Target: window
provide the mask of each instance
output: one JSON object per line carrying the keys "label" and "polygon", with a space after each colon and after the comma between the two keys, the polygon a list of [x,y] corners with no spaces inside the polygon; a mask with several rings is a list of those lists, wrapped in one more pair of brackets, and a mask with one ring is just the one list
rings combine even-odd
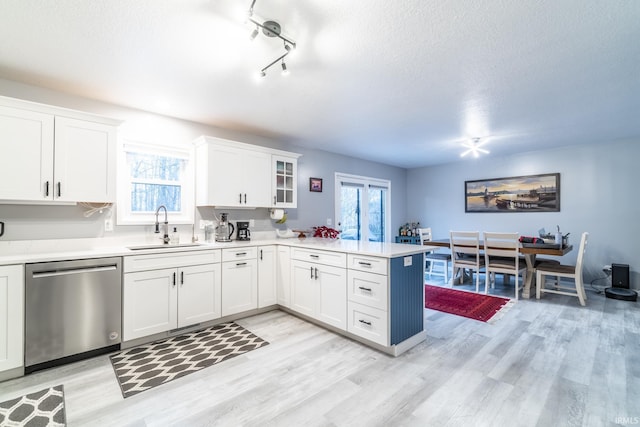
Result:
{"label": "window", "polygon": [[343,240],[365,240],[379,242],[387,241],[389,218],[388,208],[390,197],[390,181],[336,173],[336,216]]}
{"label": "window", "polygon": [[159,206],[164,205],[168,212],[169,222],[193,224],[193,173],[191,149],[169,147],[133,142],[125,142],[121,147],[119,161],[119,178],[117,216],[118,224],[151,224],[155,222],[155,212]]}

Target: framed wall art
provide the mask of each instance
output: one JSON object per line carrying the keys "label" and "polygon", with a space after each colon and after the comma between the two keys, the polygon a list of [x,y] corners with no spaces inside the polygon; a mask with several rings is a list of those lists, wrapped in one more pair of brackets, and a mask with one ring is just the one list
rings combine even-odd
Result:
{"label": "framed wall art", "polygon": [[309,181],[309,191],[314,192],[322,192],[323,180],[320,178],[310,178]]}
{"label": "framed wall art", "polygon": [[560,211],[560,173],[544,174],[465,181],[465,212],[473,213],[478,212],[556,212]]}

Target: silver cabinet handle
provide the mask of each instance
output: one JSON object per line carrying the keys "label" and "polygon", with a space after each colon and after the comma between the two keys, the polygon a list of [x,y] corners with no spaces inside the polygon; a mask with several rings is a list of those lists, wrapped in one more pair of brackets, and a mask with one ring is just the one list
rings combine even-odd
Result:
{"label": "silver cabinet handle", "polygon": [[371,267],[371,263],[365,262],[360,261],[359,264],[363,266]]}
{"label": "silver cabinet handle", "polygon": [[247,202],[247,196],[245,192],[244,197],[244,204],[248,203]]}
{"label": "silver cabinet handle", "polygon": [[260,260],[263,260],[263,251],[261,248],[260,253]]}
{"label": "silver cabinet handle", "polygon": [[243,263],[236,263],[236,266],[244,266],[248,264],[245,262],[241,262]]}
{"label": "silver cabinet handle", "polygon": [[239,204],[242,204],[242,193],[239,193]]}
{"label": "silver cabinet handle", "polygon": [[172,286],[175,287],[176,285],[176,274],[174,271],[173,276]]}
{"label": "silver cabinet handle", "polygon": [[58,182],[57,185],[57,197],[61,197],[61,182]]}
{"label": "silver cabinet handle", "polygon": [[311,258],[318,259],[321,257],[318,255],[312,254],[309,255]]}
{"label": "silver cabinet handle", "polygon": [[182,270],[180,274],[181,275],[180,280],[180,284],[183,285],[184,283],[184,273]]}
{"label": "silver cabinet handle", "polygon": [[45,186],[45,197],[48,197],[49,195],[49,183],[50,185],[49,181],[46,181]]}
{"label": "silver cabinet handle", "polygon": [[248,254],[245,252],[239,252],[234,255],[239,256],[244,256]]}
{"label": "silver cabinet handle", "polygon": [[372,292],[372,289],[370,288],[368,288],[360,286],[359,289],[364,291],[371,292]]}
{"label": "silver cabinet handle", "polygon": [[373,323],[360,319],[359,318],[359,322],[368,326],[371,326],[372,324]]}
{"label": "silver cabinet handle", "polygon": [[315,278],[317,281],[318,277],[318,270],[319,269],[315,268]]}
{"label": "silver cabinet handle", "polygon": [[313,271],[313,267],[310,267],[310,274],[311,272],[310,278],[312,279],[314,278]]}

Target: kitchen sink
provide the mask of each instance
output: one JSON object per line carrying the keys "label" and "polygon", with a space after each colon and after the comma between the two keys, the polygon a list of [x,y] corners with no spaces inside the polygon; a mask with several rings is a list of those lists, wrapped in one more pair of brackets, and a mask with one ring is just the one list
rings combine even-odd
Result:
{"label": "kitchen sink", "polygon": [[136,246],[129,246],[126,248],[133,251],[144,250],[167,249],[183,248],[190,247],[197,247],[203,245],[196,243],[186,243],[184,244],[173,245],[165,244],[156,244]]}

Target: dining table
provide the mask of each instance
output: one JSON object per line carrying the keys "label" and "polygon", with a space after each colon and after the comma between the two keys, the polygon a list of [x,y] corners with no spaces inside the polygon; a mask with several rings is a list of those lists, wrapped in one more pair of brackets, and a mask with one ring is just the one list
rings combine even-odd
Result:
{"label": "dining table", "polygon": [[[560,257],[568,253],[573,249],[573,245],[568,245],[560,247],[550,245],[532,244],[525,246],[519,246],[519,253],[523,255],[526,263],[526,276],[522,296],[524,299],[529,299],[531,295],[531,290],[535,280],[536,272],[535,268],[537,255],[553,256]],[[425,249],[429,250],[441,248],[450,248],[450,239],[436,239],[424,242]],[[480,241],[479,247],[480,251],[484,249],[483,241]],[[450,283],[454,283],[454,278],[452,278]]]}

